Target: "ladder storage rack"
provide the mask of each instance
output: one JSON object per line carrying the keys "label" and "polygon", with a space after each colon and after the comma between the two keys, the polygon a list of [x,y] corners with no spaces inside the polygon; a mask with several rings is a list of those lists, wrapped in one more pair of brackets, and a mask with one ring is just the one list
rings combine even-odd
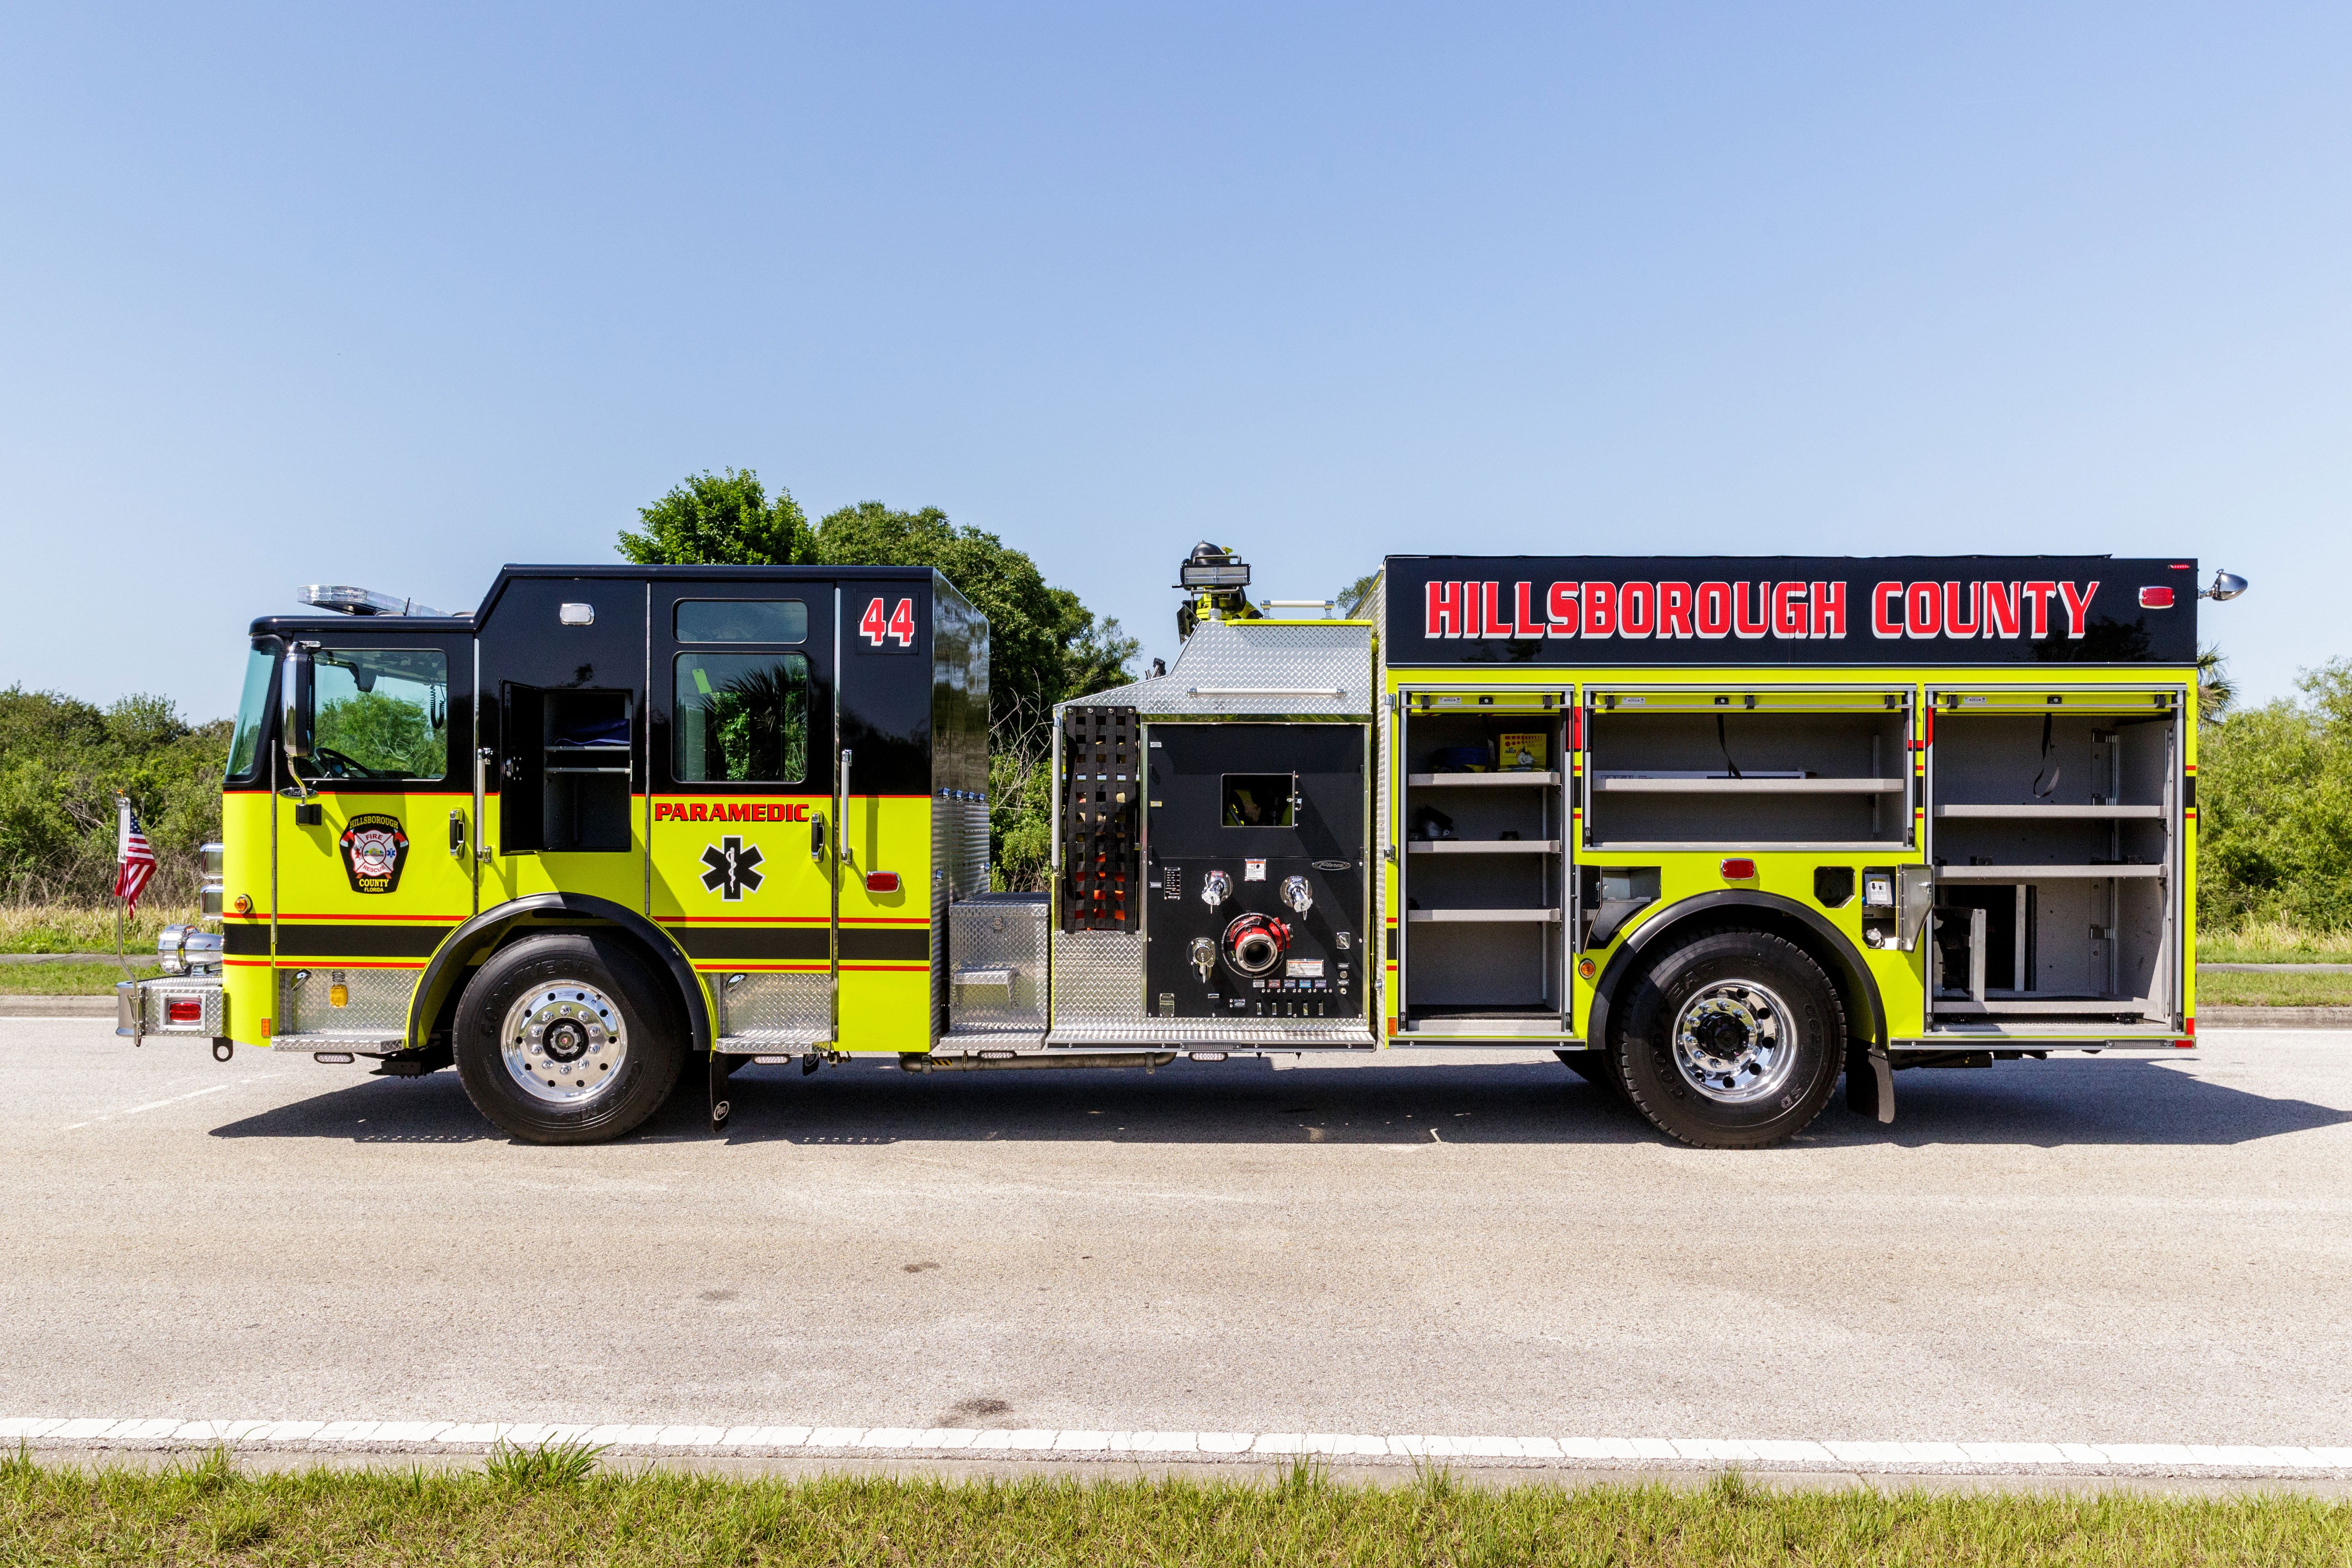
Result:
{"label": "ladder storage rack", "polygon": [[1564,838],[1566,834],[1564,693],[1517,692],[1497,694],[1407,694],[1399,739],[1407,763],[1400,809],[1402,910],[1399,941],[1403,1029],[1411,1032],[1560,1035],[1566,1020]]}
{"label": "ladder storage rack", "polygon": [[1901,848],[1910,841],[1909,693],[1873,690],[1804,692],[1604,692],[1587,698],[1584,847],[1612,853],[1693,850],[1867,850]]}
{"label": "ladder storage rack", "polygon": [[2176,1027],[2179,1006],[2178,891],[2181,699],[2179,693],[1937,693],[1928,758],[1929,853],[1937,885],[1927,959],[1930,1019],[1938,1030],[2050,1026],[2074,1019],[2090,1025],[2163,1031]]}

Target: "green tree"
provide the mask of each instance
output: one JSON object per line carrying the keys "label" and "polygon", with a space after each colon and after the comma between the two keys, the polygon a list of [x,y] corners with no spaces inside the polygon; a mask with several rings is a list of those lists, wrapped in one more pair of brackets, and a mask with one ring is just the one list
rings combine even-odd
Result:
{"label": "green tree", "polygon": [[753,471],[728,469],[719,476],[707,472],[688,478],[650,507],[641,508],[642,532],[621,531],[618,547],[625,559],[636,564],[788,564],[808,560],[812,537],[803,511],[788,491],[779,488],[772,500]]}
{"label": "green tree", "polygon": [[2234,682],[2229,674],[2227,657],[2215,643],[2200,647],[2197,657],[2199,711],[2200,722],[2213,720],[2225,716],[2234,703],[2236,690]]}
{"label": "green tree", "polygon": [[150,904],[192,903],[202,880],[195,849],[220,833],[220,779],[231,727],[226,720],[190,726],[166,698],[133,695],[106,708],[56,694],[24,691],[20,686],[0,691],[0,886],[14,902],[95,904],[110,895],[116,866],[116,790],[129,794],[160,862],[147,899]]}
{"label": "green tree", "polygon": [[1337,612],[1343,618],[1359,618],[1367,611],[1381,578],[1381,570],[1376,570],[1355,580],[1341,590],[1336,597]]}
{"label": "green tree", "polygon": [[2200,735],[2198,854],[2200,913],[2208,920],[2226,925],[2247,919],[2280,919],[2322,930],[2352,928],[2352,662],[2339,658],[2298,678],[2304,702],[2283,700],[2231,713],[2202,726]]}

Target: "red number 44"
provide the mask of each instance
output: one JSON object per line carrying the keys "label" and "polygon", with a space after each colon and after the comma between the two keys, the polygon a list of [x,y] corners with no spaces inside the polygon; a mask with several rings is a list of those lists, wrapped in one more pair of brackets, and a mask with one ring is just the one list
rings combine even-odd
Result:
{"label": "red number 44", "polygon": [[886,618],[884,598],[877,597],[870,601],[858,623],[859,632],[871,646],[881,647],[887,640],[894,642],[903,648],[912,648],[916,638],[916,624],[911,599],[900,599]]}

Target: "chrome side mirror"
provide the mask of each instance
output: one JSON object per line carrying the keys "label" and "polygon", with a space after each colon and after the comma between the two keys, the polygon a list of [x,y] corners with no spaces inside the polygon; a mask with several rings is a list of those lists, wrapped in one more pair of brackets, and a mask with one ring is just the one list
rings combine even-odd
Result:
{"label": "chrome side mirror", "polygon": [[314,669],[309,646],[297,642],[289,646],[282,675],[283,743],[285,754],[289,760],[310,759],[313,753]]}

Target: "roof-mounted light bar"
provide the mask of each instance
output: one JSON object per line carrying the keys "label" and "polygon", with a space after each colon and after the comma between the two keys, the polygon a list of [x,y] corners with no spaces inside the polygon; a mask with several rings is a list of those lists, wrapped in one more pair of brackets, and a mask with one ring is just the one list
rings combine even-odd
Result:
{"label": "roof-mounted light bar", "polygon": [[1180,569],[1180,589],[1225,589],[1243,588],[1250,585],[1251,576],[1249,565],[1230,550],[1202,541],[1196,545]]}
{"label": "roof-mounted light bar", "polygon": [[408,599],[384,594],[356,586],[315,584],[304,587],[299,595],[302,602],[312,607],[356,616],[441,616],[444,612]]}

